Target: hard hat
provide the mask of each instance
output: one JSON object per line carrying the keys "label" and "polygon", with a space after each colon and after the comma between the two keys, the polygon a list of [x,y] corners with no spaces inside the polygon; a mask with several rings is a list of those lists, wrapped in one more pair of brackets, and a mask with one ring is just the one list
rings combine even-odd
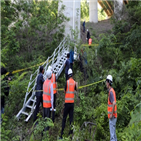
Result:
{"label": "hard hat", "polygon": [[88,32],[88,29],[87,30]]}
{"label": "hard hat", "polygon": [[68,75],[71,75],[73,73],[71,68],[70,70],[69,68],[68,73]]}
{"label": "hard hat", "polygon": [[107,80],[111,80],[109,81],[113,82],[112,76],[110,75],[108,75],[106,79]]}
{"label": "hard hat", "polygon": [[48,68],[48,70],[54,71],[53,70],[53,69],[50,65]]}
{"label": "hard hat", "polygon": [[49,68],[46,73],[47,78],[51,78],[52,74],[52,72]]}

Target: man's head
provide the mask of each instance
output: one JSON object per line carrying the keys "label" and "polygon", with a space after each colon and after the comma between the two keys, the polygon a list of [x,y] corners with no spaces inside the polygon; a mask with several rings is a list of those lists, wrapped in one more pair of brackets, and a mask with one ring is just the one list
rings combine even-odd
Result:
{"label": "man's head", "polygon": [[47,78],[50,79],[51,79],[52,75],[52,71],[48,69],[46,73]]}
{"label": "man's head", "polygon": [[70,56],[69,52],[67,55],[67,58],[71,57]]}
{"label": "man's head", "polygon": [[73,72],[71,68],[68,70],[68,74],[69,78],[72,77]]}
{"label": "man's head", "polygon": [[40,73],[44,74],[44,70],[43,66],[40,66]]}
{"label": "man's head", "polygon": [[112,85],[113,80],[111,75],[108,75],[106,79],[106,87],[109,89]]}

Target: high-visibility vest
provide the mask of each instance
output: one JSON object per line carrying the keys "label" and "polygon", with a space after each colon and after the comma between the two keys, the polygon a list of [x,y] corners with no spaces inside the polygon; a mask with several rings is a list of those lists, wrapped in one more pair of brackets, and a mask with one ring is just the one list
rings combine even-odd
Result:
{"label": "high-visibility vest", "polygon": [[43,86],[43,107],[46,108],[51,108],[51,91],[50,87],[52,83],[50,82],[52,81],[47,79],[44,83]]}
{"label": "high-visibility vest", "polygon": [[92,39],[90,37],[89,39],[89,45],[93,44],[92,43]]}
{"label": "high-visibility vest", "polygon": [[75,85],[76,85],[75,81],[71,78],[68,80],[67,81],[67,87],[65,97],[65,103],[74,103],[74,99]]}
{"label": "high-visibility vest", "polygon": [[[110,116],[112,113],[113,107],[112,109],[113,105],[110,101],[110,92],[114,93],[113,94],[115,103],[116,103],[116,94],[113,88],[112,87],[109,91],[108,100],[108,109],[107,107],[108,113],[108,118],[110,118]],[[114,109],[113,116],[117,118],[117,105],[115,105]]]}
{"label": "high-visibility vest", "polygon": [[56,86],[57,86],[56,83],[56,77],[54,73],[52,73],[52,76],[51,81],[53,84],[53,94],[56,94],[57,93]]}

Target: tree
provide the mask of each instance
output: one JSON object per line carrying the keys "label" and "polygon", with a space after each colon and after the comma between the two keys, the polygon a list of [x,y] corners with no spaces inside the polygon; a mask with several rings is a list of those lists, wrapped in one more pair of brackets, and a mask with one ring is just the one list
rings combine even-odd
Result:
{"label": "tree", "polygon": [[81,0],[81,19],[84,20],[89,21],[89,2],[88,4],[87,0],[83,0],[82,2]]}
{"label": "tree", "polygon": [[[3,2],[2,5],[2,10],[5,15],[2,17],[4,21],[3,23],[2,21],[2,59],[3,63],[6,63],[10,70],[15,69],[19,66],[21,61],[25,62],[29,62],[37,58],[36,64],[37,63],[39,63],[40,59],[37,59],[41,56],[39,55],[42,51],[42,59],[46,60],[46,56],[44,59],[44,56],[52,55],[51,54],[56,46],[57,46],[64,36],[64,25],[63,23],[68,20],[63,14],[62,12],[64,8],[63,4],[59,12],[58,11],[58,0],[56,1],[41,1],[37,2],[33,1],[25,1],[23,0],[19,2],[17,1],[16,0],[14,4],[10,2]],[[13,21],[14,23],[8,29],[8,27]],[[7,28],[6,33],[4,33],[4,28]],[[20,57],[24,55],[24,58]],[[18,62],[15,65],[14,62]],[[4,23],[7,22],[7,24]]]}

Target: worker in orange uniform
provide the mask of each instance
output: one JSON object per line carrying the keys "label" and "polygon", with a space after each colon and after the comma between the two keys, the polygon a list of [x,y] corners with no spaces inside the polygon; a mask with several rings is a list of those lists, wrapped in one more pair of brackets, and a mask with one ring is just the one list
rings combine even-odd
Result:
{"label": "worker in orange uniform", "polygon": [[110,75],[108,75],[106,81],[106,86],[108,90],[108,110],[107,108],[108,112],[109,123],[110,135],[110,141],[117,141],[116,130],[117,115],[117,111],[116,98],[116,94],[114,90],[111,86],[112,86],[112,81],[113,83],[112,76]]}
{"label": "worker in orange uniform", "polygon": [[88,47],[91,47],[92,41],[91,36],[89,39],[89,44],[90,46]]}
{"label": "worker in orange uniform", "polygon": [[[74,105],[74,93],[76,89],[77,91],[78,83],[73,80],[72,75],[73,74],[72,69],[69,69],[68,72],[68,76],[69,78],[66,83],[64,93],[65,91],[65,106],[63,115],[62,126],[61,136],[60,139],[62,139],[63,133],[65,126],[67,116],[69,113],[70,126],[73,121],[73,117]],[[69,134],[72,134],[72,130],[70,130]]]}
{"label": "worker in orange uniform", "polygon": [[[53,106],[55,110],[56,105],[56,101],[57,87],[56,77],[55,74],[53,72],[53,68],[50,66],[47,68],[52,71],[52,76],[51,81],[53,84],[53,93],[54,99]],[[52,114],[52,120],[54,123],[55,117],[55,111],[53,111]]]}
{"label": "worker in orange uniform", "polygon": [[[53,95],[53,85],[51,81],[52,74],[51,70],[47,70],[46,75],[47,75],[47,79],[45,81],[43,85],[43,109],[44,119],[46,117],[50,118],[51,114],[51,110],[50,112],[51,108],[53,112],[54,111],[53,102],[54,102]],[[45,131],[49,130],[49,127],[47,127],[43,130]]]}

